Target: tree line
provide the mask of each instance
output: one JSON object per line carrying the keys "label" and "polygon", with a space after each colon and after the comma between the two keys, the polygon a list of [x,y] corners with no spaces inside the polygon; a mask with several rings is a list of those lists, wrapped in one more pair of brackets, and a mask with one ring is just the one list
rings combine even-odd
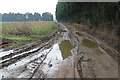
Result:
{"label": "tree line", "polygon": [[120,3],[116,2],[89,2],[91,3],[85,2],[58,2],[56,8],[56,17],[57,21],[63,21],[79,23],[86,24],[91,28],[102,28],[103,26],[103,25],[112,30],[113,28],[117,30],[117,34],[120,35],[120,27],[118,27],[118,25],[120,22]]}
{"label": "tree line", "polygon": [[88,2],[90,3],[86,2],[58,2],[56,6],[56,17],[57,21],[66,22],[75,23],[85,25],[89,28],[86,29],[83,27],[86,31],[93,35],[97,35],[97,37],[98,37],[102,40],[104,40],[109,44],[115,48],[116,50],[120,51],[120,46],[119,48],[120,44],[120,2]]}
{"label": "tree line", "polygon": [[36,12],[34,14],[30,13],[29,12],[24,14],[20,13],[10,13],[12,12],[8,13],[0,14],[1,16],[2,14],[2,21],[4,22],[8,22],[21,21],[53,21],[53,15],[52,14],[48,12],[42,13],[42,15]]}

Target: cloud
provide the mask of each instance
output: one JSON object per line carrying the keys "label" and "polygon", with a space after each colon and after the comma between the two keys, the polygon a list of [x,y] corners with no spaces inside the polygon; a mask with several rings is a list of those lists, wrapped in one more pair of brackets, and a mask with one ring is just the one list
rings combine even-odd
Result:
{"label": "cloud", "polygon": [[18,13],[16,12],[22,13],[31,12],[32,13],[37,12],[41,13],[46,12],[52,12],[50,13],[54,14],[56,5],[57,4],[57,0],[0,0],[0,4],[1,2],[0,7],[0,13],[6,13],[13,12]]}

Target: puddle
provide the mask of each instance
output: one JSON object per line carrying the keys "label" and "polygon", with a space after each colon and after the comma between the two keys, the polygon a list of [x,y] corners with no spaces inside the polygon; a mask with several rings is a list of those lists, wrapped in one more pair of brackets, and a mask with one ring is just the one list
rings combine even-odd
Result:
{"label": "puddle", "polygon": [[75,33],[79,36],[83,36],[85,35],[79,32],[77,32]]}
{"label": "puddle", "polygon": [[42,68],[42,71],[47,74],[48,74],[48,76],[55,74],[53,73],[56,72],[57,69],[58,71],[59,67],[58,67],[62,60],[66,58],[67,58],[67,57],[72,55],[70,50],[74,48],[73,44],[72,46],[69,40],[65,40],[63,41],[59,44],[54,44],[51,51],[49,52],[44,62],[45,63]]}
{"label": "puddle", "polygon": [[1,52],[5,49],[0,49],[0,53]]}
{"label": "puddle", "polygon": [[60,32],[68,32],[65,30],[60,30]]}
{"label": "puddle", "polygon": [[62,57],[61,52],[59,48],[59,45],[58,44],[54,44],[51,51],[49,52],[45,61],[46,63],[50,63],[48,62],[51,61],[53,62],[57,60],[58,62],[58,60],[61,61],[62,61]]}
{"label": "puddle", "polygon": [[49,52],[45,60],[44,59],[43,66],[41,68],[43,72],[49,75],[52,75],[53,72],[59,69],[58,68],[59,62],[60,64],[62,60],[63,60],[61,52],[59,48],[59,44],[54,44],[51,51]]}
{"label": "puddle", "polygon": [[83,45],[89,48],[98,48],[98,44],[90,40],[86,39],[85,38],[82,42]]}
{"label": "puddle", "polygon": [[[24,70],[26,66],[25,65],[34,60],[38,58],[40,58],[41,61],[41,59],[43,60],[45,56],[44,55],[42,59],[41,56],[42,55],[44,54],[45,55],[47,54],[46,58],[43,62],[43,64],[41,68],[44,73],[49,75],[53,75],[55,71],[59,69],[59,67],[58,67],[60,63],[61,63],[63,59],[67,58],[67,57],[72,55],[70,51],[70,50],[74,48],[73,44],[72,46],[69,40],[65,40],[63,41],[59,44],[54,44],[50,49],[46,49],[42,51],[38,51],[38,52],[27,57],[17,62],[16,63],[11,65],[6,68],[1,69],[0,71],[0,75],[5,75],[5,78],[11,76],[11,75],[21,77],[21,75],[25,75],[22,73],[29,74],[29,72],[23,72],[23,68]],[[30,69],[32,66],[32,68],[36,67],[31,65],[30,64]],[[37,49],[34,49],[29,52],[36,50]],[[2,77],[3,76],[0,76],[0,80]],[[10,50],[9,52],[11,52]],[[29,70],[28,68],[27,70]],[[28,67],[29,69],[29,66]]]}
{"label": "puddle", "polygon": [[71,49],[75,48],[74,47],[70,42],[69,40],[66,40],[62,41],[59,45],[62,55],[63,59],[67,58],[67,57],[72,55],[71,50]]}
{"label": "puddle", "polygon": [[14,52],[13,50],[9,50],[9,51],[0,52],[0,57],[2,57],[6,55],[8,55]]}
{"label": "puddle", "polygon": [[[37,53],[33,54],[15,63],[16,63],[8,66],[8,67],[5,67],[6,68],[0,69],[0,80],[1,80],[3,74],[5,78],[13,77],[13,76],[16,76],[17,77],[17,76],[21,78],[21,75],[23,75],[24,76],[25,75],[25,78],[26,78],[26,75],[25,74],[28,74],[30,77],[29,72],[23,72],[23,70],[26,70],[26,71],[29,70],[26,65],[28,65],[28,63],[32,62],[33,60],[40,58],[42,61],[44,57],[43,58],[41,58],[41,55],[43,55],[43,54],[46,55],[50,51],[50,49],[43,50],[42,52],[41,51],[39,51]],[[38,63],[39,62],[40,63],[41,61],[39,60],[36,63]],[[35,49],[33,49],[34,51]],[[34,67],[33,65],[32,67]],[[23,73],[25,73],[24,75]],[[20,76],[18,76],[19,74]],[[32,51],[32,50],[31,50]],[[31,65],[30,65],[31,66]],[[27,69],[26,69],[27,68]],[[23,78],[23,77],[22,77]]]}

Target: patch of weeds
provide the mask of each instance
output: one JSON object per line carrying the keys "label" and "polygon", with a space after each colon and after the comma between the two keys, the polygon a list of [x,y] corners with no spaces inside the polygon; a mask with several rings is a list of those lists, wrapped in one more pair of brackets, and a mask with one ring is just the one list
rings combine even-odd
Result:
{"label": "patch of weeds", "polygon": [[19,46],[22,45],[22,41],[16,41],[18,40],[14,41],[9,45],[11,46],[6,46],[6,48],[14,48]]}
{"label": "patch of weeds", "polygon": [[12,47],[17,47],[21,44],[18,42],[14,42],[9,46]]}

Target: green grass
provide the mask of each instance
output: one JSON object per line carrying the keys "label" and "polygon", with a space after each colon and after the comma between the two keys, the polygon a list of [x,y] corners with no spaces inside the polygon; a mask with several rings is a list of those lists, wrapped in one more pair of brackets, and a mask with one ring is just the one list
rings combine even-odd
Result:
{"label": "green grass", "polygon": [[31,35],[31,37],[35,38],[39,38],[48,37],[50,35]]}
{"label": "green grass", "polygon": [[98,48],[98,44],[90,40],[86,39],[85,38],[82,42],[83,45],[89,48]]}
{"label": "green grass", "polygon": [[6,46],[6,48],[14,48],[22,45],[26,43],[25,42],[20,40],[15,40],[9,45],[11,46]]}
{"label": "green grass", "polygon": [[16,47],[22,43],[26,42],[27,41],[37,40],[44,37],[48,37],[55,29],[57,26],[58,25],[54,22],[46,21],[40,21],[42,22],[38,21],[34,21],[34,22],[0,22],[1,23],[2,23],[2,35],[0,35],[0,38],[8,39],[13,40],[13,43],[9,46],[16,46]]}
{"label": "green grass", "polygon": [[17,47],[23,44],[22,43],[21,41],[15,41],[8,47],[12,48],[13,47]]}
{"label": "green grass", "polygon": [[70,42],[69,40],[66,40],[62,41],[59,45],[62,55],[63,59],[67,58],[67,57],[72,55],[71,50],[71,49],[75,48],[74,47]]}
{"label": "green grass", "polygon": [[8,39],[15,40],[35,40],[33,38],[20,36],[0,36],[0,38]]}
{"label": "green grass", "polygon": [[0,22],[0,24],[5,25],[7,25],[11,23],[12,22]]}

